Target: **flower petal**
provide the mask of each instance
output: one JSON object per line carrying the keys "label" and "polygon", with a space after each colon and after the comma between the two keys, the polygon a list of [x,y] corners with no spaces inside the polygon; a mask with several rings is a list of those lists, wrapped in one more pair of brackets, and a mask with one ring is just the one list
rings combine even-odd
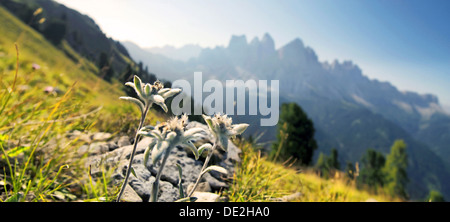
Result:
{"label": "flower petal", "polygon": [[190,137],[194,135],[195,134],[196,134],[206,131],[202,128],[196,127],[198,128],[192,128],[184,132],[184,137]]}
{"label": "flower petal", "polygon": [[165,99],[173,96],[181,92],[183,90],[179,89],[170,89],[170,90],[162,94],[163,95],[159,94],[164,98],[165,98]]}
{"label": "flower petal", "polygon": [[241,134],[248,128],[249,124],[245,124],[245,123],[243,124],[238,124],[232,125],[232,129],[231,131],[233,134],[234,135],[232,136]]}

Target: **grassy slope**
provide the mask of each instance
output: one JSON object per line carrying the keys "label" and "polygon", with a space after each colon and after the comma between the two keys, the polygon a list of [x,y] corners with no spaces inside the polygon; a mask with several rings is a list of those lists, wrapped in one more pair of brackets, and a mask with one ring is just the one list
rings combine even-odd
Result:
{"label": "grassy slope", "polygon": [[378,195],[370,193],[364,190],[359,190],[355,188],[354,181],[347,179],[342,176],[327,180],[320,177],[312,171],[305,169],[300,171],[282,164],[272,162],[266,157],[262,157],[259,152],[254,151],[253,146],[247,143],[243,142],[238,144],[242,151],[242,163],[239,167],[235,175],[235,180],[229,191],[225,193],[230,199],[230,201],[244,202],[251,201],[273,201],[277,198],[280,198],[298,193],[302,194],[288,201],[297,202],[348,202],[375,201],[385,202],[390,201],[400,201],[399,199],[393,198],[383,195]]}
{"label": "grassy slope", "polygon": [[[106,190],[101,192],[95,187],[86,186],[87,169],[84,168],[83,159],[73,159],[71,155],[80,145],[77,141],[67,141],[61,136],[71,130],[92,131],[128,132],[137,126],[138,110],[130,104],[117,99],[124,94],[121,90],[123,83],[114,82],[110,84],[97,77],[98,70],[96,66],[75,53],[64,41],[59,48],[50,43],[41,35],[23,23],[4,8],[0,7],[0,67],[0,172],[7,172],[0,175],[0,201],[10,200],[45,201],[55,200],[55,193],[61,198],[62,193],[71,199],[84,199],[95,196],[108,195]],[[46,94],[43,89],[48,86],[61,88],[62,94]],[[15,78],[17,58],[15,44],[16,42],[19,52],[19,65],[16,81]],[[151,113],[148,119],[153,123],[163,118]],[[41,69],[35,70],[31,67],[34,63],[39,65]],[[48,150],[49,144],[59,144],[52,150]],[[98,181],[97,185],[100,187],[109,181]],[[99,111],[86,115],[102,106]],[[70,165],[68,169],[64,168],[66,164]],[[18,159],[17,167],[13,166]],[[63,145],[59,145],[61,141],[65,141]],[[10,157],[6,160],[5,153]]]}

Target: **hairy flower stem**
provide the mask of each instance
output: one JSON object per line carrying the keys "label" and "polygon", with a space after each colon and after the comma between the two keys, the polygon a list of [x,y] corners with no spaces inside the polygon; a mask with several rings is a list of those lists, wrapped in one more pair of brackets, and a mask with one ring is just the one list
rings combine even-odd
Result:
{"label": "hairy flower stem", "polygon": [[145,109],[141,116],[141,118],[138,129],[137,130],[134,139],[133,147],[129,163],[127,169],[126,174],[119,193],[117,197],[116,202],[119,202],[122,196],[128,181],[129,176],[130,176],[132,164],[135,154],[138,142],[138,141],[140,137],[138,133],[141,128],[143,127],[148,111],[152,104],[149,104],[145,106]]}
{"label": "hairy flower stem", "polygon": [[[207,158],[206,158],[202,168],[200,172],[203,172],[206,168],[207,167],[210,160],[217,146],[217,140],[216,138],[216,142],[214,142],[213,146],[209,152]],[[188,197],[191,197],[198,185],[201,179],[203,174],[200,173],[200,174],[195,183],[193,187],[190,191]]]}
{"label": "hairy flower stem", "polygon": [[[165,165],[171,150],[169,147],[165,152],[164,157],[162,161],[161,165],[156,176],[156,178],[153,184],[152,191],[150,199],[151,202],[156,202],[157,200],[158,195],[159,191],[159,183],[162,173],[163,169]],[[181,178],[180,179],[181,181]]]}

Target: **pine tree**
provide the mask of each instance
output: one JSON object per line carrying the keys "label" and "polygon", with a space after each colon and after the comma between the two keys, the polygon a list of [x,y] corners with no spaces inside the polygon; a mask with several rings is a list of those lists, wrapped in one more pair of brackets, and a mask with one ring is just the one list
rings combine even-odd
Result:
{"label": "pine tree", "polygon": [[313,153],[317,148],[317,144],[314,138],[315,129],[314,128],[313,123],[299,105],[295,103],[286,103],[281,105],[280,121],[279,119],[278,127],[277,140],[272,145],[272,149],[271,156],[285,160],[292,157],[298,160],[301,165],[310,165],[312,159]]}
{"label": "pine tree", "polygon": [[328,159],[328,164],[331,169],[339,170],[340,168],[340,164],[338,160],[338,153],[337,149],[333,148],[332,150],[331,148],[331,154],[329,158]]}
{"label": "pine tree", "polygon": [[324,153],[320,152],[317,162],[315,166],[318,171],[320,172],[320,176],[326,178],[330,177],[329,176],[329,173],[328,158]]}
{"label": "pine tree", "polygon": [[384,174],[383,169],[385,165],[385,158],[383,154],[373,149],[368,149],[364,155],[361,160],[361,170],[358,179],[358,185],[364,184],[368,186],[375,191],[377,191],[378,187],[382,187],[384,184]]}
{"label": "pine tree", "polygon": [[407,193],[406,188],[408,181],[407,169],[408,163],[408,157],[406,151],[406,143],[402,140],[396,140],[392,146],[390,154],[386,157],[386,164],[384,168],[384,174],[386,175],[385,184],[385,188],[390,195],[394,196],[398,196],[402,198],[407,199],[408,197]]}

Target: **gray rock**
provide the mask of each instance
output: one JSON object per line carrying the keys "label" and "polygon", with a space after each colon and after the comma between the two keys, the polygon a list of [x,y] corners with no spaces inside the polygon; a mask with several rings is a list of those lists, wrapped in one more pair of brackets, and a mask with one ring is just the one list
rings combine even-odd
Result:
{"label": "gray rock", "polygon": [[[202,192],[211,192],[212,190],[210,184],[207,182],[203,182],[199,183],[196,189],[195,190],[195,191]],[[185,193],[190,193],[193,188],[194,184],[195,183],[190,183],[186,191],[188,191]]]}
{"label": "gray rock", "polygon": [[[91,165],[91,173],[100,172],[102,165],[113,167],[116,169],[112,176],[113,184],[118,185],[123,181],[129,162],[133,146],[130,142],[130,138],[126,136],[111,138],[112,135],[108,133],[95,133],[91,137],[94,142],[90,145],[81,146],[78,150],[79,153],[83,153],[88,152],[89,156],[87,163]],[[172,149],[161,176],[158,201],[161,202],[172,202],[179,199],[179,190],[178,188],[179,176],[177,164],[181,166],[183,171],[182,180],[182,184],[187,194],[189,185],[191,189],[197,178],[203,165],[204,157],[199,160],[195,160],[193,155],[188,150],[181,147],[177,147]],[[136,202],[137,201],[149,201],[156,175],[160,166],[160,162],[153,165],[151,159],[146,167],[143,164],[143,153],[152,140],[152,138],[144,137],[138,143],[134,160],[132,166],[136,175],[131,174],[126,188],[127,196],[124,200]],[[214,158],[209,165],[215,164],[224,167],[230,172],[227,176],[214,171],[210,171],[203,176],[200,184],[197,188],[195,193],[199,193],[201,201],[217,201],[220,195],[207,193],[213,191],[218,191],[228,188],[227,178],[231,178],[234,172],[234,166],[241,161],[239,157],[240,151],[230,140],[228,147],[228,152],[217,151]],[[211,143],[213,137],[207,131],[202,133],[203,136],[195,143],[198,145],[205,143]],[[196,127],[200,127],[207,130],[207,126],[196,122],[190,122],[187,128]],[[74,133],[79,137],[80,133]]]}
{"label": "gray rock", "polygon": [[152,189],[154,181],[155,181],[155,177],[150,177],[148,181],[145,181],[140,179],[130,175],[129,184],[137,194],[141,197],[144,202],[148,202],[150,199]]}
{"label": "gray rock", "polygon": [[197,198],[196,202],[218,202],[220,197],[218,194],[206,192],[199,192],[197,191],[193,193],[192,196]]}
{"label": "gray rock", "polygon": [[160,185],[159,186],[160,190],[159,192],[159,196],[157,200],[159,202],[173,202],[179,199],[179,189],[175,187],[170,183],[165,181],[160,181]]}
{"label": "gray rock", "polygon": [[91,139],[94,141],[105,141],[111,138],[112,136],[112,134],[111,133],[99,132],[97,133],[93,133],[95,134],[91,135]]}
{"label": "gray rock", "polygon": [[[179,177],[178,168],[177,169],[176,164],[180,165],[182,169],[182,180],[183,184],[187,184],[195,182],[200,172],[202,165],[201,161],[196,161],[192,158],[188,157],[184,149],[177,148],[173,148],[168,158],[161,175],[161,180],[167,181],[173,184],[175,186],[179,185],[178,184]],[[156,166],[149,164],[148,169],[153,175],[156,175],[159,169],[159,163],[157,163]]]}
{"label": "gray rock", "polygon": [[123,195],[121,199],[121,201],[130,202],[143,202],[143,200],[142,199],[130,185],[127,185],[125,188]]}
{"label": "gray rock", "polygon": [[216,177],[211,176],[210,172],[213,172],[211,171],[209,172],[204,174],[202,178],[204,181],[208,182],[210,186],[213,191],[219,191],[225,188],[227,188],[229,187],[228,184],[215,178]]}
{"label": "gray rock", "polygon": [[127,136],[123,136],[119,138],[117,142],[118,147],[129,146],[127,145],[132,145],[130,141],[130,138]]}
{"label": "gray rock", "polygon": [[90,135],[77,130],[72,131],[74,132],[69,133],[66,135],[70,140],[74,140],[77,139],[78,141],[82,141],[89,144],[92,141]]}

